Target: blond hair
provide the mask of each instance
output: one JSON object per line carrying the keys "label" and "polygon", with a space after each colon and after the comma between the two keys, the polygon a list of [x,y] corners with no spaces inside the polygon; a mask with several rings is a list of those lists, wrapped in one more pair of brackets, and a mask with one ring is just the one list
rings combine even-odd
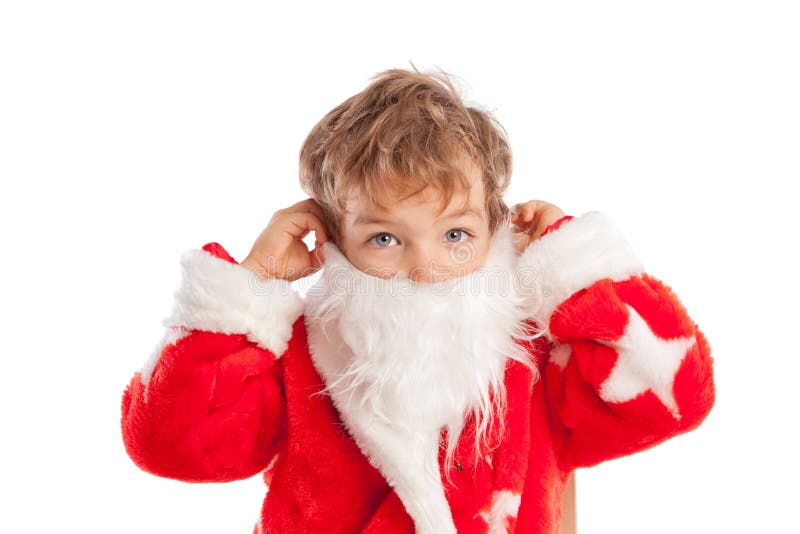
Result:
{"label": "blond hair", "polygon": [[501,195],[509,185],[512,166],[512,155],[504,129],[489,111],[465,105],[445,71],[422,73],[414,67],[414,71],[394,68],[376,74],[366,89],[350,97],[330,111],[311,129],[300,150],[300,182],[302,189],[320,205],[326,218],[325,223],[338,245],[341,238],[341,221],[346,209],[348,195],[356,188],[374,205],[385,209],[394,195],[412,196],[431,185],[441,193],[441,213],[448,205],[455,191],[468,189],[470,183],[463,165],[458,164],[466,156],[481,172],[485,193],[485,204],[491,234],[509,211]]}

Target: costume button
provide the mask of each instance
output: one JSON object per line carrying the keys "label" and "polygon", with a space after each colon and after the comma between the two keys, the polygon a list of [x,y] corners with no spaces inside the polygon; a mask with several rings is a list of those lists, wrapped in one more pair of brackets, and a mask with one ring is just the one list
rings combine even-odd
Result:
{"label": "costume button", "polygon": [[460,472],[462,471],[462,465],[458,462],[456,462],[455,465],[455,469]]}

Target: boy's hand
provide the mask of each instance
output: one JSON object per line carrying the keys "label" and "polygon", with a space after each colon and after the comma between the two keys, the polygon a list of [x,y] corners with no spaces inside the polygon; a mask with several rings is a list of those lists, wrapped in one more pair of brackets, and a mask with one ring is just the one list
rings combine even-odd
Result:
{"label": "boy's hand", "polygon": [[[320,268],[323,262],[321,244],[329,240],[328,234],[323,222],[324,221],[322,209],[311,197],[274,213],[267,226],[257,238],[250,252],[240,265],[254,272],[263,278],[281,278],[289,281],[293,281],[312,274]],[[311,252],[302,240],[312,229],[315,234],[316,246]]]}
{"label": "boy's hand", "polygon": [[539,238],[547,227],[565,215],[564,211],[553,204],[540,200],[532,200],[524,203],[515,204],[512,208],[513,215],[511,220],[519,230],[514,235],[514,242],[520,252],[524,251],[531,242]]}

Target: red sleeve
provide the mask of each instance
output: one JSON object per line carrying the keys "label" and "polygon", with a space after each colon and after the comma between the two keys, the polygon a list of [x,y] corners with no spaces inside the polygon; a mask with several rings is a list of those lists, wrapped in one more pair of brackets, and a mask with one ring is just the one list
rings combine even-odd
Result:
{"label": "red sleeve", "polygon": [[551,426],[557,451],[564,464],[573,468],[589,466],[651,447],[673,436],[696,428],[706,417],[714,403],[713,361],[708,342],[670,287],[647,273],[632,249],[612,220],[594,210],[579,217],[565,218],[523,252],[520,265],[536,271],[534,290],[530,292],[531,316],[545,332],[547,339],[543,382],[551,416]]}
{"label": "red sleeve", "polygon": [[302,300],[285,280],[259,280],[242,267],[217,243],[209,243],[200,249],[187,251],[181,258],[183,273],[181,286],[175,293],[173,312],[164,322],[166,333],[140,371],[136,372],[124,391],[122,399],[121,429],[126,452],[138,467],[152,474],[192,482],[221,482],[247,478],[265,469],[279,451],[285,438],[286,412],[282,376],[281,355],[287,350],[295,350],[293,340],[298,329],[304,327],[301,316]]}

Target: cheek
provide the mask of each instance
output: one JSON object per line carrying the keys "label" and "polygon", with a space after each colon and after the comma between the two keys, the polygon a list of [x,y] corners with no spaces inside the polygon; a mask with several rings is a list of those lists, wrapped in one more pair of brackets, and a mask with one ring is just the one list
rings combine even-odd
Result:
{"label": "cheek", "polygon": [[452,248],[449,254],[450,261],[453,268],[463,272],[464,274],[468,274],[482,266],[485,262],[488,255],[488,246],[484,243],[466,243],[463,245]]}
{"label": "cheek", "polygon": [[377,253],[355,247],[356,248],[345,253],[352,265],[361,271],[372,276],[383,278],[389,278],[395,274],[396,270],[388,259],[386,254]]}

